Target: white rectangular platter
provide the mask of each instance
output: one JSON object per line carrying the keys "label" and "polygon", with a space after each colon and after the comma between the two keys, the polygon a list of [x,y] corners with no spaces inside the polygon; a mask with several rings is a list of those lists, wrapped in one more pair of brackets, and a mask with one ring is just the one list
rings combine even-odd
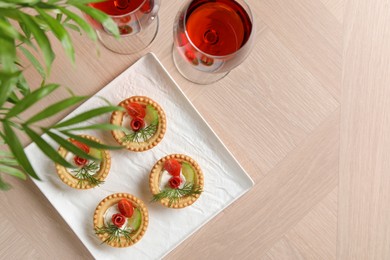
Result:
{"label": "white rectangular platter", "polygon": [[[121,150],[111,151],[112,163],[110,173],[102,186],[88,190],[78,190],[70,188],[61,182],[56,173],[53,163],[42,154],[35,144],[30,144],[25,150],[29,158],[42,181],[34,181],[40,189],[96,259],[159,259],[163,257],[230,204],[250,189],[254,185],[252,180],[204,120],[178,86],[173,80],[154,54],[150,53],[143,57],[116,78],[94,96],[88,100],[71,113],[68,118],[90,109],[105,105],[105,101],[98,97],[103,97],[112,103],[117,104],[124,99],[135,95],[147,96],[159,103],[166,113],[167,119],[167,130],[162,142],[149,151],[138,153]],[[112,248],[102,243],[93,232],[93,213],[98,203],[107,196],[118,191],[133,194],[145,202],[149,210],[150,220],[148,228],[143,238],[133,246],[126,248]],[[148,183],[149,172],[156,161],[165,156],[174,153],[179,153],[189,155],[198,162],[203,171],[205,180],[204,191],[200,197],[192,206],[178,210],[166,208],[158,203],[151,203],[151,196]],[[105,132],[93,130],[81,132],[97,137],[105,143],[115,145],[114,140],[110,132]],[[84,125],[109,122],[109,114],[83,123]],[[48,137],[43,137],[50,142]]]}

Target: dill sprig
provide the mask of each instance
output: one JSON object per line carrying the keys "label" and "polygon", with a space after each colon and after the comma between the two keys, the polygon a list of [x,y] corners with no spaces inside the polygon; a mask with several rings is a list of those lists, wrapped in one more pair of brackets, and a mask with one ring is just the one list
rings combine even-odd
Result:
{"label": "dill sprig", "polygon": [[166,188],[159,193],[154,195],[152,201],[153,202],[159,201],[165,198],[169,198],[169,202],[168,205],[170,206],[178,201],[180,198],[190,196],[195,196],[196,194],[200,194],[202,193],[202,189],[198,186],[193,184],[192,182],[188,182],[180,189],[179,187],[178,189]]}
{"label": "dill sprig", "polygon": [[72,171],[75,175],[75,176],[79,181],[78,180],[78,185],[80,185],[85,182],[86,182],[93,186],[97,186],[105,182],[97,179],[95,176],[90,174],[90,172],[95,172],[99,169],[99,165],[95,162],[97,161],[92,161],[92,162],[78,169]]}
{"label": "dill sprig", "polygon": [[156,132],[158,124],[158,120],[157,122],[152,122],[151,124],[144,128],[129,134],[127,134],[120,140],[123,142],[135,142],[139,143],[140,142],[144,142],[152,136]]}
{"label": "dill sprig", "polygon": [[126,241],[127,242],[132,241],[131,235],[133,231],[130,229],[121,229],[116,226],[112,224],[107,225],[109,226],[96,227],[95,230],[95,234],[99,235],[100,234],[107,234],[108,236],[102,243],[108,242],[106,243],[115,242],[120,243],[122,236]]}

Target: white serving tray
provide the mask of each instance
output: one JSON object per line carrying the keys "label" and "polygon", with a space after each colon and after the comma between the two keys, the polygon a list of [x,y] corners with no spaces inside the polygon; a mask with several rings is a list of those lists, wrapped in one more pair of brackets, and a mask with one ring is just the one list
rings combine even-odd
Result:
{"label": "white serving tray", "polygon": [[[160,104],[165,111],[167,118],[167,131],[162,141],[154,148],[146,152],[136,153],[125,150],[111,151],[112,161],[111,169],[105,183],[100,187],[88,190],[78,190],[70,188],[61,182],[56,173],[53,163],[42,154],[35,144],[30,144],[25,150],[32,164],[42,181],[34,181],[39,188],[60,214],[95,258],[100,259],[159,259],[163,257],[234,201],[250,189],[254,184],[252,180],[204,120],[158,60],[154,54],[149,53],[138,61],[116,78],[93,97],[88,100],[70,114],[68,118],[89,109],[105,105],[104,101],[96,96],[104,97],[114,104],[118,104],[122,100],[131,96],[140,95],[148,96]],[[129,248],[112,248],[102,243],[93,232],[93,214],[97,204],[105,197],[116,192],[125,192],[135,195],[145,202],[149,210],[150,220],[146,234],[139,242]],[[158,203],[150,203],[151,197],[148,182],[149,172],[156,161],[165,156],[174,153],[180,153],[188,155],[195,159],[203,170],[205,181],[203,194],[192,206],[178,210],[166,208]],[[85,131],[81,133],[93,135],[108,144],[115,144],[114,139],[109,132],[95,131]],[[84,125],[108,122],[110,116],[106,115],[84,123]],[[47,136],[43,137],[48,140]]]}

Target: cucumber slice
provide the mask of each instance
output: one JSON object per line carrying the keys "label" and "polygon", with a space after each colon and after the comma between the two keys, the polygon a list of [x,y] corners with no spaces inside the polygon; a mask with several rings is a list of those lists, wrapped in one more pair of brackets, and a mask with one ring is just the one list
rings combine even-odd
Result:
{"label": "cucumber slice", "polygon": [[149,105],[147,105],[146,108],[146,114],[144,119],[147,124],[150,125],[152,123],[157,123],[158,121],[158,112],[153,106]]}
{"label": "cucumber slice", "polygon": [[128,219],[128,223],[127,226],[131,227],[134,231],[138,230],[141,225],[142,221],[142,216],[140,210],[137,208],[135,208],[132,216]]}
{"label": "cucumber slice", "polygon": [[192,182],[190,183],[194,183],[195,175],[195,173],[191,165],[185,162],[183,163],[182,164],[182,173],[185,178],[187,183]]}
{"label": "cucumber slice", "polygon": [[89,155],[97,159],[98,160],[102,160],[102,151],[98,149],[94,148],[91,147],[89,153]]}

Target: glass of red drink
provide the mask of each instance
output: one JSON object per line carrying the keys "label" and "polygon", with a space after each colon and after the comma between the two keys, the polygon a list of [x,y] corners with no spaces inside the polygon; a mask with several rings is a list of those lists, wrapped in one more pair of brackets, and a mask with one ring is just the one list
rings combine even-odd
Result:
{"label": "glass of red drink", "polygon": [[178,70],[184,77],[193,82],[199,84],[209,84],[218,81],[224,77],[234,68],[243,62],[250,52],[252,48],[254,40],[254,28],[253,18],[249,7],[244,0],[191,0],[186,2],[180,10],[174,22],[174,34],[173,57],[174,62]]}
{"label": "glass of red drink", "polygon": [[104,25],[95,20],[91,16],[86,15],[88,21],[93,25],[97,32],[99,40],[107,48],[117,53],[124,54],[129,54],[137,52],[149,46],[153,41],[157,33],[159,24],[157,16],[160,4],[160,0],[109,0],[100,2],[92,3],[88,5],[99,10],[109,15],[117,25],[120,33],[120,39],[117,38],[104,27]]}

